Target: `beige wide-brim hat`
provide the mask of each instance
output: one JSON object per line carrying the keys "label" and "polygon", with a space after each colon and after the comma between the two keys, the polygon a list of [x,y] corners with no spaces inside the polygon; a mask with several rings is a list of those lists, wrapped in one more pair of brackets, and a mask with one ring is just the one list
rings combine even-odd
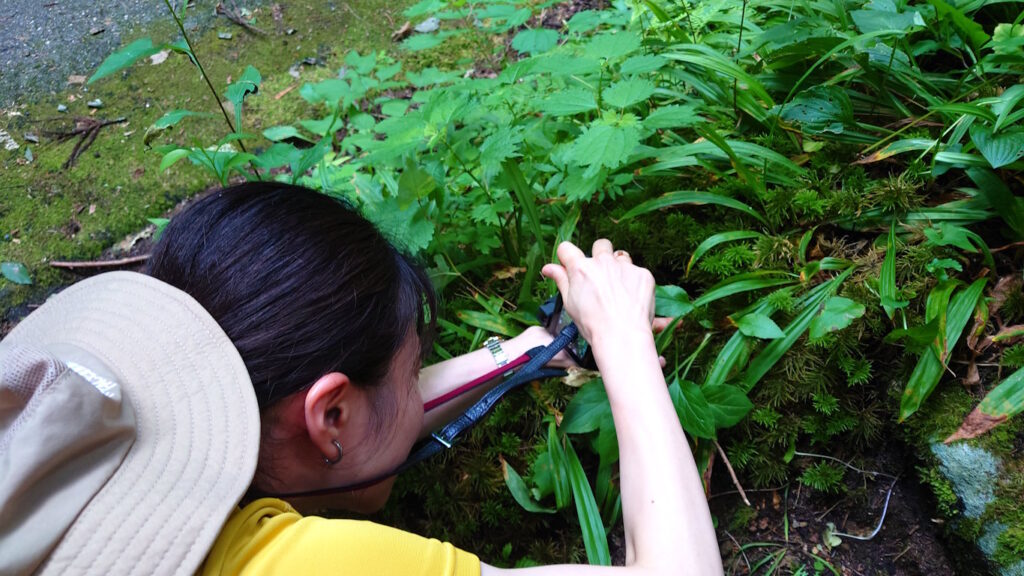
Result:
{"label": "beige wide-brim hat", "polygon": [[[194,574],[209,551],[222,526],[247,489],[253,477],[259,449],[260,421],[256,398],[245,365],[231,341],[206,310],[186,293],[146,275],[115,271],[83,280],[53,297],[22,321],[0,344],[0,350],[43,350],[57,372],[71,365],[76,379],[84,373],[96,388],[113,399],[93,378],[110,383],[96,374],[107,374],[123,391],[129,414],[134,411],[135,440],[126,443],[125,451],[111,466],[112,473],[91,497],[82,499],[83,506],[36,568],[43,574]],[[59,418],[49,423],[33,423],[43,432],[66,424]],[[62,464],[64,451],[56,450],[51,464],[58,469]],[[60,489],[50,498],[59,505],[64,494]],[[39,482],[55,481],[42,470]],[[39,434],[21,438],[30,444]],[[5,447],[0,446],[0,461],[6,457]],[[65,362],[68,355],[77,357],[73,363]],[[54,448],[40,443],[40,451]],[[79,506],[69,497],[68,506]]]}

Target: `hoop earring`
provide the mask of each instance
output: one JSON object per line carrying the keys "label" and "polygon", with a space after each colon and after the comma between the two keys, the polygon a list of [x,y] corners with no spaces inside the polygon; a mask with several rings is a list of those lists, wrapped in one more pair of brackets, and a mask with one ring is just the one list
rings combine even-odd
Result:
{"label": "hoop earring", "polygon": [[343,449],[341,443],[336,439],[332,439],[332,443],[336,448],[338,453],[336,457],[332,459],[330,458],[324,457],[324,463],[329,467],[334,465],[338,463],[342,460],[343,456]]}

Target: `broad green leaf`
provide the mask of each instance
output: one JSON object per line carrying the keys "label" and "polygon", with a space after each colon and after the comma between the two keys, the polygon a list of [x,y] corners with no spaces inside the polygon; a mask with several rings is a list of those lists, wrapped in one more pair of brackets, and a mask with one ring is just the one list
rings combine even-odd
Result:
{"label": "broad green leaf", "polygon": [[[1018,111],[1011,116],[1017,105],[1024,100],[1024,84],[1017,84],[1008,88],[992,102],[992,112],[997,115],[993,127],[993,131],[997,132],[1012,118],[1020,119],[1024,111]],[[1009,123],[1013,124],[1012,119]],[[1024,44],[1024,38],[1021,43]]]}
{"label": "broad green leaf", "polygon": [[661,129],[692,126],[704,120],[697,114],[695,106],[687,105],[670,105],[668,106],[660,106],[655,109],[642,120],[643,126],[648,129]]}
{"label": "broad green leaf", "polygon": [[275,142],[291,138],[300,139],[306,141],[310,141],[310,139],[299,132],[295,127],[288,125],[276,126],[265,129],[262,134],[267,139]]}
{"label": "broad green leaf", "polygon": [[875,32],[891,30],[908,33],[915,27],[924,27],[925,23],[920,13],[915,11],[899,13],[894,11],[870,10],[853,10],[849,15],[860,31],[866,34]]}
{"label": "broad green leaf", "polygon": [[628,79],[619,81],[613,84],[602,92],[602,98],[604,102],[621,109],[627,108],[648,99],[654,93],[655,85],[651,81],[640,78],[630,78]]}
{"label": "broad green leaf", "polygon": [[170,167],[182,159],[187,157],[192,153],[192,149],[182,148],[176,148],[165,153],[158,168],[158,171],[162,172]]}
{"label": "broad green leaf", "polygon": [[[899,419],[900,423],[916,412],[938,383],[946,368],[942,361],[929,349],[922,354],[906,385],[901,401]],[[948,307],[945,336],[947,350],[953,350],[982,295],[987,279],[979,279],[953,297]]]}
{"label": "broad green leaf", "polygon": [[344,61],[346,65],[355,69],[360,74],[367,74],[372,71],[376,64],[377,60],[377,53],[374,51],[366,55],[360,55],[358,51],[352,50],[346,54]]}
{"label": "broad green leaf", "polygon": [[303,155],[303,151],[288,143],[276,142],[269,147],[253,161],[259,168],[270,169],[286,166],[290,166],[297,163]]}
{"label": "broad green leaf", "polygon": [[819,85],[808,89],[800,93],[787,104],[782,112],[782,117],[785,121],[798,123],[805,133],[814,134],[830,133],[835,134],[842,134],[846,127],[855,124],[852,104],[845,90],[837,86],[829,86]]}
{"label": "broad green leaf", "polygon": [[737,326],[740,332],[747,336],[765,339],[773,339],[782,338],[784,334],[781,329],[769,316],[756,313],[752,313],[742,316],[737,322]]}
{"label": "broad green leaf", "polygon": [[685,275],[688,275],[696,261],[700,259],[703,255],[713,248],[723,243],[757,238],[761,238],[764,234],[754,231],[739,230],[719,233],[708,237],[697,246],[687,263]]}
{"label": "broad green leaf", "polygon": [[940,222],[922,231],[928,239],[928,243],[937,246],[954,246],[964,251],[974,253],[978,251],[972,243],[970,238],[971,232],[963,227],[944,222]]}
{"label": "broad green leaf", "polygon": [[31,285],[32,281],[27,268],[24,264],[16,262],[4,262],[0,264],[0,273],[8,280],[16,284],[25,285]]}
{"label": "broad green leaf", "polygon": [[655,294],[656,299],[655,312],[658,316],[675,318],[682,317],[688,314],[694,307],[684,289],[673,285],[660,285],[656,287]]}
{"label": "broad green leaf", "polygon": [[701,391],[709,406],[710,410],[714,417],[715,427],[719,429],[727,428],[739,423],[754,406],[742,389],[736,386],[724,384],[719,385],[705,385]]}
{"label": "broad green leaf", "polygon": [[603,166],[613,170],[624,164],[628,156],[639,143],[639,139],[636,130],[598,122],[590,124],[569,148],[568,157],[577,165],[590,167],[588,173],[596,173],[598,168]]}
{"label": "broad green leaf", "polygon": [[524,138],[522,131],[519,127],[502,126],[486,138],[480,148],[480,163],[487,168],[496,168],[507,159],[520,156],[519,147]]}
{"label": "broad green leaf", "polygon": [[521,477],[503,458],[501,462],[502,471],[505,482],[511,494],[516,501],[524,510],[534,513],[554,513],[556,509],[543,507],[532,498],[529,490],[526,484]]}
{"label": "broad green leaf", "polygon": [[561,426],[566,433],[577,434],[592,432],[609,425],[613,427],[612,416],[609,401],[602,381],[594,380],[582,386],[576,393],[565,410]]}
{"label": "broad green leaf", "polygon": [[93,82],[130,66],[139,60],[153,55],[160,51],[162,47],[154,46],[150,38],[141,38],[116,51],[105,59],[86,83],[92,84]]}
{"label": "broad green leaf", "polygon": [[813,340],[821,338],[827,334],[848,327],[856,319],[864,315],[865,307],[859,303],[844,297],[835,296],[829,299],[819,315],[814,318],[809,327],[809,337]]}
{"label": "broad green leaf", "polygon": [[662,56],[650,54],[643,54],[630,57],[623,62],[620,67],[620,74],[627,76],[657,71],[667,64],[668,60]]}
{"label": "broad green leaf", "polygon": [[519,52],[533,55],[548,51],[557,45],[559,37],[558,31],[545,28],[537,28],[533,29],[525,29],[516,34],[511,41],[511,47]]}
{"label": "broad green leaf", "polygon": [[431,174],[410,160],[406,165],[398,181],[398,191],[397,196],[399,208],[404,210],[413,205],[428,195],[437,187],[436,182]]}
{"label": "broad green leaf", "polygon": [[725,383],[731,376],[741,370],[749,357],[752,339],[745,336],[737,330],[730,338],[715,359],[705,379],[704,387],[720,385]]}
{"label": "broad green leaf", "polygon": [[598,109],[592,90],[581,88],[571,88],[553,93],[546,98],[537,102],[536,109],[551,116],[570,116]]}
{"label": "broad green leaf", "polygon": [[885,343],[890,343],[899,341],[903,341],[907,351],[919,354],[925,352],[937,340],[939,333],[939,318],[934,318],[925,324],[904,329],[896,329],[889,333],[884,339]]}
{"label": "broad green leaf", "polygon": [[[310,132],[319,136],[324,137],[335,133],[343,127],[344,123],[342,119],[333,115],[329,115],[319,120],[303,119],[299,122],[301,126]],[[331,138],[324,138],[329,142]]]}
{"label": "broad green leaf", "polygon": [[610,32],[594,35],[589,42],[581,47],[581,52],[590,57],[616,60],[628,55],[640,48],[641,44],[641,37],[634,32],[620,31],[616,33]]}
{"label": "broad green leaf", "polygon": [[692,436],[702,438],[715,438],[715,417],[699,386],[692,382],[676,379],[669,387],[670,396],[683,429]]}
{"label": "broad green leaf", "polygon": [[257,93],[262,80],[261,75],[258,70],[251,65],[249,65],[238,80],[229,85],[225,93],[227,100],[231,102],[234,108],[235,118],[235,132],[241,132],[241,118],[243,101],[247,95]]}
{"label": "broad green leaf", "polygon": [[344,80],[336,78],[330,78],[314,83],[306,83],[300,89],[299,93],[305,100],[311,104],[325,103],[329,109],[333,110],[337,108],[340,100],[350,97],[352,90],[351,85]]}
{"label": "broad green leaf", "polygon": [[649,212],[680,205],[701,205],[710,204],[722,206],[743,212],[764,223],[764,218],[758,213],[744,203],[729,197],[713,193],[694,191],[674,191],[642,203],[629,210],[620,220],[625,220]]}
{"label": "broad green leaf", "polygon": [[1024,156],[1024,130],[1020,129],[1012,130],[1004,130],[998,134],[993,134],[991,127],[975,124],[970,127],[970,136],[977,149],[993,168],[999,168],[1012,163]]}
{"label": "broad green leaf", "polygon": [[449,35],[442,32],[438,32],[431,34],[416,34],[406,39],[402,44],[402,48],[411,51],[420,51],[430,49],[438,46],[444,42]]}
{"label": "broad green leaf", "polygon": [[195,116],[209,118],[216,117],[211,113],[196,112],[178,109],[167,112],[153,124],[153,128],[164,129],[174,126],[186,117]]}
{"label": "broad green leaf", "polygon": [[606,533],[599,509],[589,482],[571,442],[566,438],[565,454],[566,458],[565,462],[581,528],[585,547],[589,563],[593,565],[610,566],[611,562]]}

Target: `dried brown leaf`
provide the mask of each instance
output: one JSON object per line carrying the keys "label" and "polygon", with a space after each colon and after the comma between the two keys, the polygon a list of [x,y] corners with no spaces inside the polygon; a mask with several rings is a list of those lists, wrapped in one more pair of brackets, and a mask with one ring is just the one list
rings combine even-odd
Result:
{"label": "dried brown leaf", "polygon": [[398,42],[403,40],[411,35],[413,28],[410,21],[406,21],[398,30],[394,31],[391,35],[391,40],[394,42]]}
{"label": "dried brown leaf", "polygon": [[955,441],[974,438],[987,432],[1008,419],[1006,415],[998,416],[993,416],[985,413],[976,407],[965,419],[957,431],[944,440],[944,444],[949,444]]}

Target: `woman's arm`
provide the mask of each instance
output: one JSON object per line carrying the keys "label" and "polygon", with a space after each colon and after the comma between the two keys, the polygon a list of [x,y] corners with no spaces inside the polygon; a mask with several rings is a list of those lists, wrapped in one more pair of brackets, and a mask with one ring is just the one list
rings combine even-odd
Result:
{"label": "woman's arm", "polygon": [[[423,368],[419,375],[419,389],[424,402],[426,404],[497,368],[494,358],[487,349],[481,349]],[[451,421],[498,383],[499,379],[496,378],[425,413],[423,426],[420,433],[421,439]],[[502,346],[510,361],[514,360],[531,349],[549,344],[553,338],[541,326],[529,327],[516,337],[502,342]]]}
{"label": "woman's arm", "polygon": [[[594,244],[591,259],[570,243],[562,243],[557,252],[562,265],[547,265],[543,273],[555,280],[570,313],[593,348],[609,397],[619,443],[623,516],[626,538],[626,567],[618,568],[579,566],[554,566],[522,569],[522,575],[598,575],[603,574],[702,575],[722,575],[720,552],[696,464],[671,403],[650,328],[653,309],[654,280],[649,271],[633,266],[628,254],[621,251],[613,253],[610,241],[600,240]],[[483,574],[496,574],[504,571],[484,565]]]}

